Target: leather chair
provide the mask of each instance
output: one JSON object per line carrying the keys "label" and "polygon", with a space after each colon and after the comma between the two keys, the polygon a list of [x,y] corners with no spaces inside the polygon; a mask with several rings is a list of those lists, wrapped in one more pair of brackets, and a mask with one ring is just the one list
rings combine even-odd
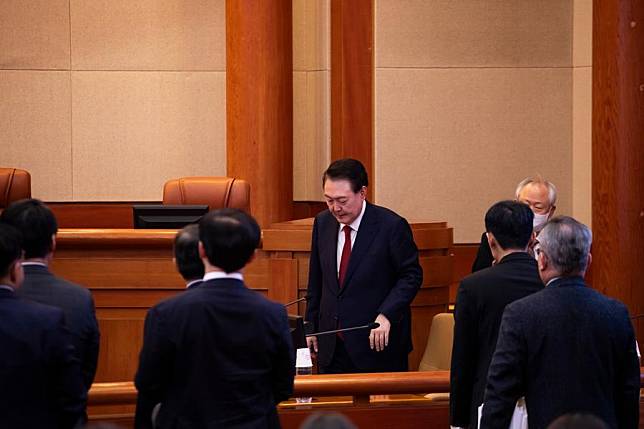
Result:
{"label": "leather chair", "polygon": [[163,191],[163,204],[183,205],[198,204],[204,204],[209,206],[209,209],[228,208],[235,208],[243,210],[248,213],[250,212],[250,184],[244,180],[225,177],[186,177],[171,180],[165,183]]}
{"label": "leather chair", "polygon": [[15,201],[27,198],[31,198],[31,175],[25,170],[13,168],[0,168],[0,211],[5,208],[11,203]]}
{"label": "leather chair", "polygon": [[[453,313],[439,313],[433,317],[426,347],[418,369],[420,371],[450,370],[451,366],[451,356],[454,326],[454,317]],[[433,400],[442,401],[449,400],[449,393],[435,393],[426,395],[426,398]]]}

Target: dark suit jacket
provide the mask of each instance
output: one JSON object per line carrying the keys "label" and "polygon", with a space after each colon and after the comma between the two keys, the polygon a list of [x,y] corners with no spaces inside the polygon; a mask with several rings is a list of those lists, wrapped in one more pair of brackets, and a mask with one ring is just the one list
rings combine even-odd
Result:
{"label": "dark suit jacket", "polygon": [[158,428],[280,428],[275,404],[288,398],[292,392],[295,369],[294,352],[285,309],[282,305],[269,301],[254,291],[247,289],[242,282],[234,279],[221,279],[207,281],[155,306],[149,311],[145,321],[144,342],[135,381],[139,394],[136,413],[136,428],[150,427],[151,408],[157,403],[162,403],[157,420]]}
{"label": "dark suit jacket", "polygon": [[0,428],[71,428],[83,415],[86,402],[86,394],[82,381],[79,362],[75,354],[69,333],[64,324],[64,316],[62,311],[56,308],[20,299],[11,291],[0,288]]}
{"label": "dark suit jacket", "polygon": [[477,408],[483,401],[488,369],[497,341],[498,332],[503,312],[507,304],[543,289],[543,284],[539,276],[535,259],[523,251],[507,255],[496,265],[465,277],[460,284],[456,300],[454,336],[452,354],[450,392],[450,423],[454,426],[475,428],[477,420]]}
{"label": "dark suit jacket", "polygon": [[28,265],[24,267],[25,279],[22,287],[17,290],[18,296],[26,299],[60,308],[64,313],[67,326],[72,335],[72,341],[78,354],[81,364],[81,369],[86,390],[90,388],[96,372],[98,358],[100,338],[98,324],[96,319],[94,302],[91,293],[86,289],[55,276],[46,267],[37,265]]}
{"label": "dark suit jacket", "polygon": [[636,353],[634,333],[626,307],[618,301],[606,297],[585,285],[581,277],[556,279],[542,291],[508,305],[503,316],[496,350],[490,367],[481,424],[482,428],[500,428],[508,426],[516,399],[525,395],[530,429],[544,428],[558,416],[571,412],[590,412],[601,418],[612,428],[629,429],[638,427],[639,411],[639,365]]}
{"label": "dark suit jacket", "polygon": [[[366,208],[352,250],[344,285],[340,288],[337,275],[337,244],[339,224],[328,209],[316,216],[313,229],[309,273],[308,293],[311,297],[308,303],[306,317],[313,325],[314,332],[363,325],[373,322],[380,313],[384,314],[391,323],[389,345],[381,353],[370,349],[368,329],[345,333],[344,338],[346,349],[354,365],[364,371],[392,371],[406,369],[407,354],[412,350],[410,305],[422,283],[422,271],[418,259],[418,251],[413,239],[411,230],[406,220],[388,209],[367,203]],[[332,359],[336,338],[335,334],[318,337],[319,345],[318,363],[323,367],[328,366]]]}
{"label": "dark suit jacket", "polygon": [[494,259],[487,239],[486,233],[484,232],[481,237],[481,242],[477,251],[477,255],[476,256],[472,266],[472,273],[479,271],[483,269],[491,267]]}

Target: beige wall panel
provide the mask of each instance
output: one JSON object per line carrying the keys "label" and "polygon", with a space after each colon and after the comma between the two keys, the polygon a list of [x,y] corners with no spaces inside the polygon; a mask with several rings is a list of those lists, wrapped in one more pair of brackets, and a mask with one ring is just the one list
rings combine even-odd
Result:
{"label": "beige wall panel", "polygon": [[559,212],[571,213],[571,69],[524,69],[376,70],[376,199],[378,203],[390,207],[410,219],[447,220],[455,229],[455,242],[477,242],[483,229],[484,213],[494,201],[512,197],[516,184],[527,175],[541,173],[554,182],[560,190]]}
{"label": "beige wall panel", "polygon": [[225,0],[93,0],[71,0],[72,32],[72,66],[76,70],[225,70]]}
{"label": "beige wall panel", "polygon": [[330,17],[330,0],[293,0],[293,67],[296,71],[329,70]]}
{"label": "beige wall panel", "polygon": [[541,1],[527,0],[468,0],[464,1],[444,0],[376,0],[376,67],[383,67],[528,66],[571,66],[572,4],[570,0],[545,0]]}
{"label": "beige wall panel", "polygon": [[592,67],[587,67],[573,68],[573,104],[572,151],[573,155],[572,172],[572,214],[575,218],[589,226],[592,224],[592,188],[592,146],[591,133],[592,125],[591,121],[592,115]]}
{"label": "beige wall panel", "polygon": [[57,71],[0,71],[0,139],[0,165],[4,167],[16,167],[28,170],[32,177],[32,195],[37,198],[50,201],[72,200],[71,161],[71,140],[70,83],[69,72]]}
{"label": "beige wall panel", "polygon": [[320,175],[330,162],[330,76],[328,71],[308,72],[299,72],[295,71],[293,78],[294,115],[293,130],[294,201],[322,201],[320,182]]}
{"label": "beige wall panel", "polygon": [[225,72],[176,73],[172,72],[73,72],[73,160],[74,200],[161,200],[162,186],[167,179],[183,176],[198,175],[226,175],[225,112]]}
{"label": "beige wall panel", "polygon": [[573,0],[574,4],[573,23],[573,36],[572,59],[572,65],[575,67],[592,65],[592,0]]}
{"label": "beige wall panel", "polygon": [[1,0],[0,5],[0,69],[56,69],[60,70],[69,69],[70,63],[69,0]]}

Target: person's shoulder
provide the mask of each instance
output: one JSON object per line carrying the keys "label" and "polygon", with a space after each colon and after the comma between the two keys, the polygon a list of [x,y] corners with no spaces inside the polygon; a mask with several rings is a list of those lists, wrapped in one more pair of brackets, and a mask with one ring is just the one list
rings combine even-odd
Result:
{"label": "person's shoulder", "polygon": [[367,203],[366,211],[369,210],[380,219],[385,221],[398,222],[403,220],[406,221],[403,217],[391,209],[371,203]]}
{"label": "person's shoulder", "polygon": [[73,296],[87,300],[91,298],[91,292],[86,288],[78,284],[72,282],[66,279],[54,275],[52,281],[52,286],[65,294]]}
{"label": "person's shoulder", "polygon": [[40,322],[44,326],[50,325],[59,321],[64,320],[64,313],[60,308],[50,305],[40,303],[26,299],[18,298],[13,304],[21,315],[22,315],[26,318],[36,322]]}

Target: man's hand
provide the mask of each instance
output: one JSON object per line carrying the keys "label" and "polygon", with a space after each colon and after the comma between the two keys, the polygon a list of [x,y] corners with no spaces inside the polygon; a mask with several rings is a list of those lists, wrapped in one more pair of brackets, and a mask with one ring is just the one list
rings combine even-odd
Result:
{"label": "man's hand", "polygon": [[379,314],[374,322],[381,324],[378,328],[371,330],[369,337],[370,345],[371,349],[376,349],[376,351],[383,351],[388,344],[390,327],[390,322],[383,314]]}
{"label": "man's hand", "polygon": [[313,354],[317,354],[318,350],[318,346],[317,337],[313,336],[308,336],[310,337],[306,337],[307,346],[311,352],[312,354],[312,358],[316,356]]}

